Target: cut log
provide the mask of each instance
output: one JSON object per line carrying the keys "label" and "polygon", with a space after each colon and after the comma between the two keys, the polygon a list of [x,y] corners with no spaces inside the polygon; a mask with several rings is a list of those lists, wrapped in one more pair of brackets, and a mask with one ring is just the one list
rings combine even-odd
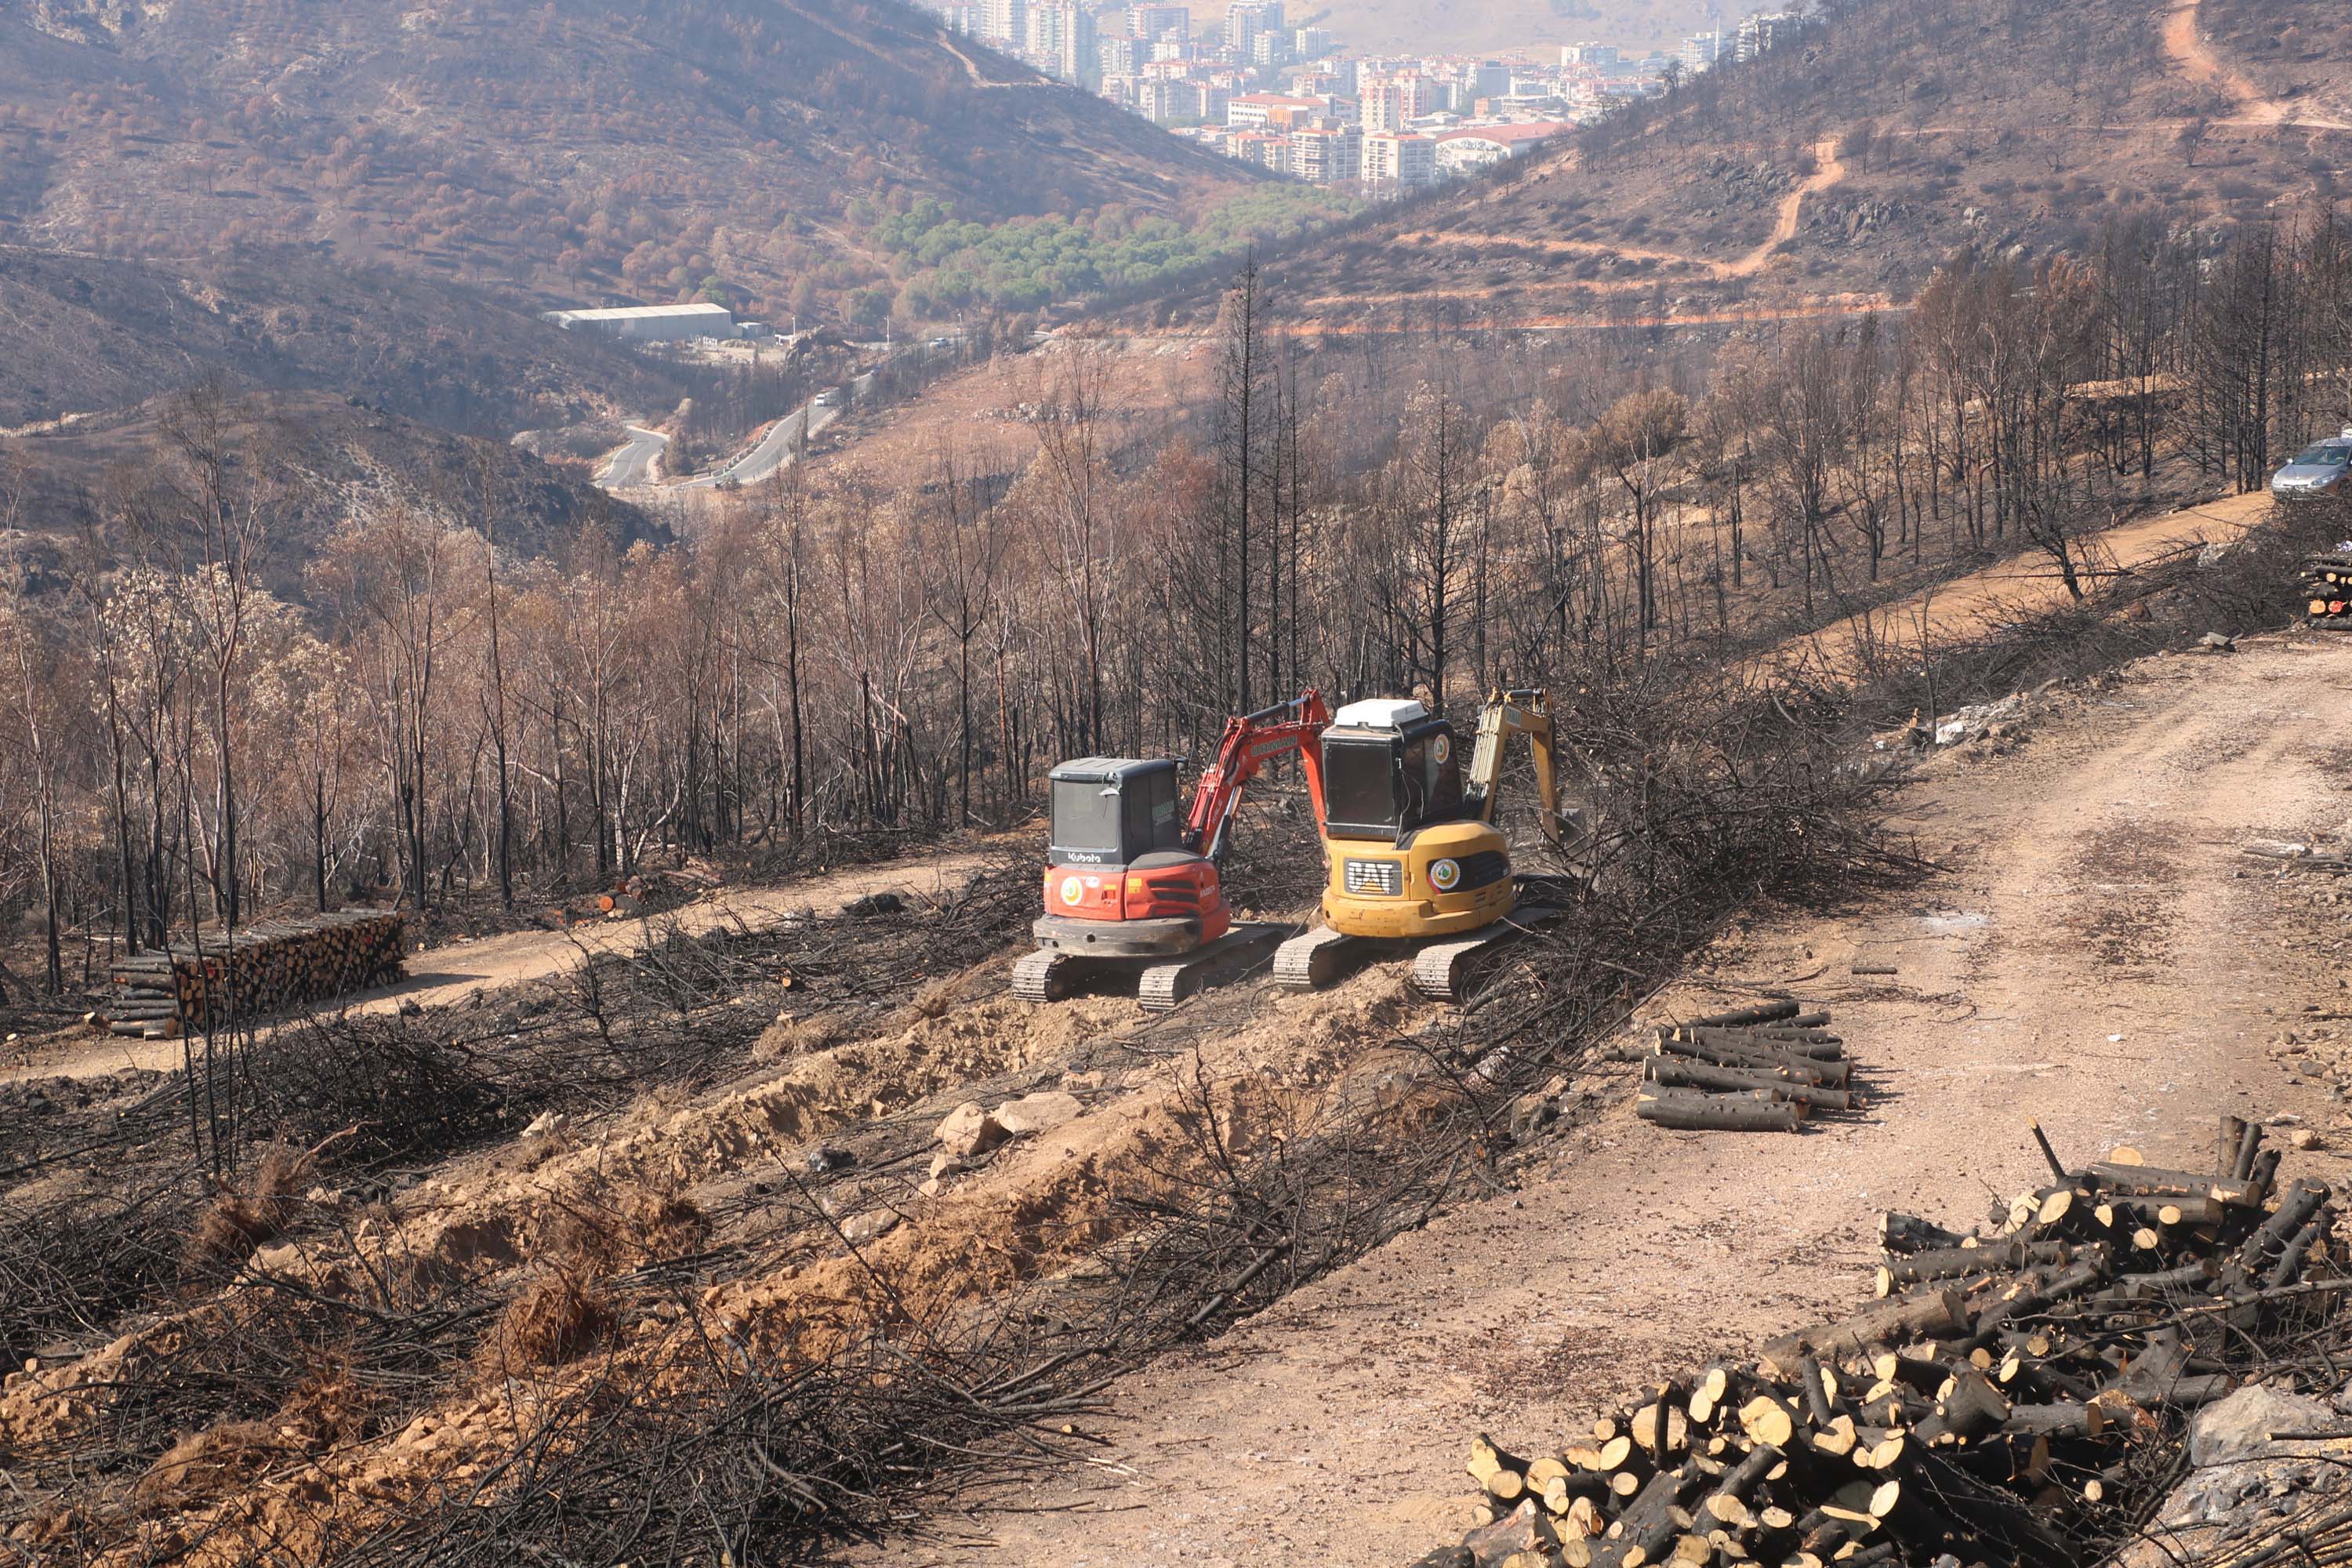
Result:
{"label": "cut log", "polygon": [[1687,1460],[1684,1466],[1656,1473],[1643,1487],[1600,1542],[1596,1542],[1591,1559],[1592,1568],[1640,1568],[1640,1564],[1659,1561],[1688,1520],[1679,1505],[1698,1483],[1695,1468]]}
{"label": "cut log", "polygon": [[1885,1284],[1906,1287],[1937,1279],[1964,1277],[1969,1274],[2008,1272],[2029,1267],[2063,1263],[2070,1259],[2074,1248],[2064,1243],[2011,1240],[1971,1248],[1957,1247],[1916,1252],[1902,1258],[1890,1257],[1880,1269],[1882,1297],[1889,1293]]}
{"label": "cut log", "polygon": [[2299,1180],[2289,1187],[2282,1198],[2279,1208],[2248,1237],[2240,1249],[2233,1272],[2236,1281],[2258,1278],[2269,1264],[2326,1203],[2330,1192],[2325,1184]]}
{"label": "cut log", "polygon": [[2223,1113],[2219,1120],[2215,1165],[2216,1172],[2234,1176],[2238,1174],[2238,1162],[2240,1149],[2252,1128],[2248,1121],[2233,1114]]}
{"label": "cut log", "polygon": [[1961,1247],[1965,1241],[1961,1235],[1915,1216],[1889,1211],[1881,1215],[1880,1238],[1883,1248],[1888,1252],[1907,1253]]}
{"label": "cut log", "polygon": [[2263,1284],[2265,1289],[2277,1289],[2294,1281],[2301,1275],[2306,1258],[2324,1233],[2326,1222],[2321,1217],[2314,1217],[2306,1223],[2286,1245],[2277,1261],[2263,1278]]}
{"label": "cut log", "polygon": [[1773,1070],[1791,1081],[1804,1082],[1830,1088],[1845,1088],[1850,1081],[1851,1065],[1842,1061],[1828,1061],[1798,1057],[1746,1047],[1667,1039],[1657,1041],[1656,1053],[1705,1061],[1722,1067]]}
{"label": "cut log", "polygon": [[1645,1080],[1663,1086],[1720,1091],[1769,1091],[1778,1098],[1822,1110],[1847,1111],[1858,1108],[1857,1097],[1849,1091],[1791,1080],[1781,1068],[1726,1068],[1700,1060],[1669,1056],[1653,1056],[1645,1060]]}
{"label": "cut log", "polygon": [[1798,1016],[1801,1011],[1801,1005],[1793,1000],[1769,1003],[1711,1015],[1690,1020],[1682,1026],[1696,1028],[1712,1027],[1735,1027],[1770,1023]]}
{"label": "cut log", "polygon": [[2012,1405],[1982,1373],[1972,1367],[1955,1377],[1951,1387],[1939,1401],[1935,1414],[1914,1428],[1917,1441],[1932,1445],[1948,1439],[1966,1440],[1980,1436],[2007,1422]]}
{"label": "cut log", "polygon": [[1965,1300],[1957,1290],[1931,1289],[1912,1296],[1891,1298],[1846,1319],[1801,1331],[1766,1343],[1762,1358],[1783,1375],[1794,1375],[1805,1356],[1823,1352],[1832,1355],[1860,1353],[1880,1346],[1964,1334],[1970,1328]]}
{"label": "cut log", "polygon": [[2245,1179],[2226,1178],[2147,1166],[2123,1166],[2102,1162],[2089,1164],[2083,1173],[2102,1193],[2179,1200],[2206,1198],[2229,1206],[2252,1206],[2259,1204],[2261,1191],[2251,1176]]}
{"label": "cut log", "polygon": [[1682,1043],[1722,1046],[1827,1060],[1840,1060],[1843,1056],[1843,1045],[1833,1037],[1807,1035],[1790,1037],[1773,1037],[1759,1031],[1684,1028],[1661,1032],[1661,1037]]}
{"label": "cut log", "polygon": [[1637,1107],[1637,1116],[1658,1126],[1676,1130],[1697,1131],[1795,1132],[1801,1129],[1801,1107],[1773,1099],[1752,1100],[1726,1096],[1709,1095],[1643,1100]]}

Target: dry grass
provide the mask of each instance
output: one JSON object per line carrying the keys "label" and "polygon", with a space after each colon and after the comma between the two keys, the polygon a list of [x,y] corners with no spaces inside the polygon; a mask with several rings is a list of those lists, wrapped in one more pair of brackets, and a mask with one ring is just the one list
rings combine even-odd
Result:
{"label": "dry grass", "polygon": [[189,1435],[169,1447],[137,1481],[131,1495],[138,1511],[151,1517],[184,1509],[200,1500],[235,1491],[282,1448],[274,1424],[266,1419],[229,1422]]}
{"label": "dry grass", "polygon": [[499,1374],[562,1365],[577,1359],[603,1342],[617,1323],[610,1304],[600,1286],[570,1268],[560,1268],[535,1280],[504,1311],[482,1342],[475,1361],[484,1371]]}
{"label": "dry grass", "polygon": [[310,1155],[282,1144],[267,1147],[242,1187],[224,1184],[201,1215],[183,1254],[183,1272],[194,1277],[234,1268],[258,1247],[279,1235],[294,1215],[297,1194],[310,1181],[314,1166]]}
{"label": "dry grass", "polygon": [[674,1186],[658,1186],[634,1180],[614,1181],[599,1178],[572,1189],[558,1201],[562,1212],[544,1235],[544,1254],[558,1268],[593,1280],[690,1255],[700,1248],[710,1228],[708,1215]]}

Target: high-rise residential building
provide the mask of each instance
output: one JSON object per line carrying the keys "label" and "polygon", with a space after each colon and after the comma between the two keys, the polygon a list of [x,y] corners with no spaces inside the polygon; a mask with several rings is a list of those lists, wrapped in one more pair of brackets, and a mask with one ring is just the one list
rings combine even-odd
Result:
{"label": "high-rise residential building", "polygon": [[1711,68],[1722,56],[1722,39],[1719,32],[1710,31],[1698,34],[1685,39],[1680,47],[1678,58],[1685,70],[1693,74]]}
{"label": "high-rise residential building", "polygon": [[1311,60],[1330,52],[1335,46],[1335,36],[1328,29],[1318,27],[1300,27],[1292,33],[1292,46],[1297,58]]}
{"label": "high-rise residential building", "polygon": [[1063,20],[1062,7],[1049,0],[1042,0],[1039,4],[1029,5],[1024,20],[1024,32],[1019,45],[1034,60],[1058,56]]}
{"label": "high-rise residential building", "polygon": [[1265,29],[1267,6],[1255,0],[1236,0],[1228,9],[1224,24],[1223,43],[1227,53],[1234,59],[1246,62],[1254,59],[1256,39]]}
{"label": "high-rise residential building", "polygon": [[1191,10],[1186,5],[1132,5],[1127,12],[1128,36],[1141,44],[1151,44],[1170,37],[1189,40],[1192,27]]}
{"label": "high-rise residential building", "polygon": [[1333,184],[1351,182],[1359,178],[1361,163],[1361,138],[1355,127],[1313,127],[1295,129],[1290,132],[1291,172],[1296,177],[1312,184]]}
{"label": "high-rise residential building", "polygon": [[1584,66],[1608,69],[1619,64],[1619,51],[1616,47],[1591,42],[1563,47],[1561,60],[1562,66]]}
{"label": "high-rise residential building", "polygon": [[1801,19],[1795,15],[1784,13],[1760,13],[1748,17],[1740,23],[1737,36],[1737,57],[1741,62],[1755,58],[1792,37],[1802,26]]}
{"label": "high-rise residential building", "polygon": [[1097,69],[1104,79],[1132,74],[1139,67],[1139,46],[1135,40],[1128,38],[1099,39],[1097,51]]}
{"label": "high-rise residential building", "polygon": [[1158,124],[1167,124],[1180,117],[1185,109],[1188,83],[1164,78],[1147,78],[1138,83],[1135,99],[1136,112]]}
{"label": "high-rise residential building", "polygon": [[1428,185],[1435,179],[1435,140],[1412,133],[1367,133],[1361,140],[1360,177],[1368,186],[1387,188],[1390,192]]}
{"label": "high-rise residential building", "polygon": [[1081,84],[1094,79],[1097,66],[1096,56],[1096,30],[1093,13],[1076,0],[1048,0],[1031,5],[1027,21],[1027,52],[1034,63],[1066,80]]}
{"label": "high-rise residential building", "polygon": [[1392,133],[1402,129],[1406,122],[1406,94],[1401,79],[1393,77],[1384,77],[1363,83],[1359,93],[1361,123],[1366,133]]}
{"label": "high-rise residential building", "polygon": [[1512,75],[1509,66],[1498,62],[1482,61],[1470,68],[1468,74],[1471,97],[1499,97],[1507,94]]}
{"label": "high-rise residential building", "polygon": [[992,42],[1017,48],[1024,47],[1027,40],[1027,0],[983,0],[981,16],[981,36]]}

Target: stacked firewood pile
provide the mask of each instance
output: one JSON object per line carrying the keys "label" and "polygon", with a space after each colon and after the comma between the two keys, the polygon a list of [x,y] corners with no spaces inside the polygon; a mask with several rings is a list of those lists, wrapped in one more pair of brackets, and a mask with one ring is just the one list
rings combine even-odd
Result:
{"label": "stacked firewood pile", "polygon": [[156,1038],[310,1004],[401,977],[404,961],[404,917],[395,911],[344,910],[300,920],[261,923],[238,929],[233,935],[178,939],[167,948],[117,959],[110,966],[106,988],[94,994],[89,1020],[118,1035]]}
{"label": "stacked firewood pile", "polygon": [[1828,1032],[1829,1013],[1803,1011],[1799,1002],[1783,1001],[1723,1013],[1658,1029],[1651,1054],[1645,1058],[1638,1116],[1660,1126],[1683,1130],[1796,1131],[1811,1113],[1847,1113],[1862,1107],[1839,1037]]}
{"label": "stacked firewood pile", "polygon": [[1878,1300],[1854,1315],[1772,1340],[1754,1365],[1717,1364],[1550,1452],[1513,1453],[1480,1436],[1467,1467],[1483,1491],[1464,1542],[1426,1555],[1415,1568],[1639,1568],[1643,1564],[2015,1564],[2063,1568],[2091,1563],[2143,1523],[2171,1478],[2188,1415],[2255,1373],[2283,1376],[2352,1283],[2327,1241],[2336,1216],[2326,1187],[2305,1180],[2277,1189],[2278,1152],[2261,1149],[2259,1130],[2225,1117],[2213,1174],[2147,1168],[2128,1150],[2058,1178],[2002,1207],[1992,1228],[1966,1237],[1909,1215],[1885,1216]]}
{"label": "stacked firewood pile", "polygon": [[2307,557],[2300,564],[2299,592],[2309,621],[2314,625],[2344,626],[2352,625],[2352,553]]}

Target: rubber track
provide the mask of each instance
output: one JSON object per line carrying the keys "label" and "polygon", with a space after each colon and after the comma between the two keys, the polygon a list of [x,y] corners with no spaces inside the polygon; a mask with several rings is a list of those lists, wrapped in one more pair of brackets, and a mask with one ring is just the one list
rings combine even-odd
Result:
{"label": "rubber track", "polygon": [[1060,972],[1069,961],[1066,954],[1047,951],[1038,951],[1026,955],[1017,963],[1012,973],[1011,989],[1016,997],[1024,1001],[1042,1004],[1060,1000],[1066,993],[1061,984]]}
{"label": "rubber track", "polygon": [[1223,938],[1211,947],[1179,961],[1151,966],[1143,972],[1139,982],[1138,1001],[1148,1011],[1169,1011],[1189,996],[1220,983],[1256,962],[1265,948],[1280,936],[1281,927],[1269,925],[1255,931],[1239,931]]}
{"label": "rubber track", "polygon": [[1465,937],[1437,942],[1420,950],[1413,962],[1411,978],[1414,989],[1431,1000],[1458,1004],[1464,968],[1475,955],[1533,931],[1558,918],[1562,911],[1551,906],[1523,906],[1507,916]]}
{"label": "rubber track", "polygon": [[1291,990],[1312,990],[1328,983],[1328,972],[1319,962],[1328,952],[1356,940],[1328,927],[1319,927],[1283,943],[1276,954],[1273,975],[1276,985]]}

